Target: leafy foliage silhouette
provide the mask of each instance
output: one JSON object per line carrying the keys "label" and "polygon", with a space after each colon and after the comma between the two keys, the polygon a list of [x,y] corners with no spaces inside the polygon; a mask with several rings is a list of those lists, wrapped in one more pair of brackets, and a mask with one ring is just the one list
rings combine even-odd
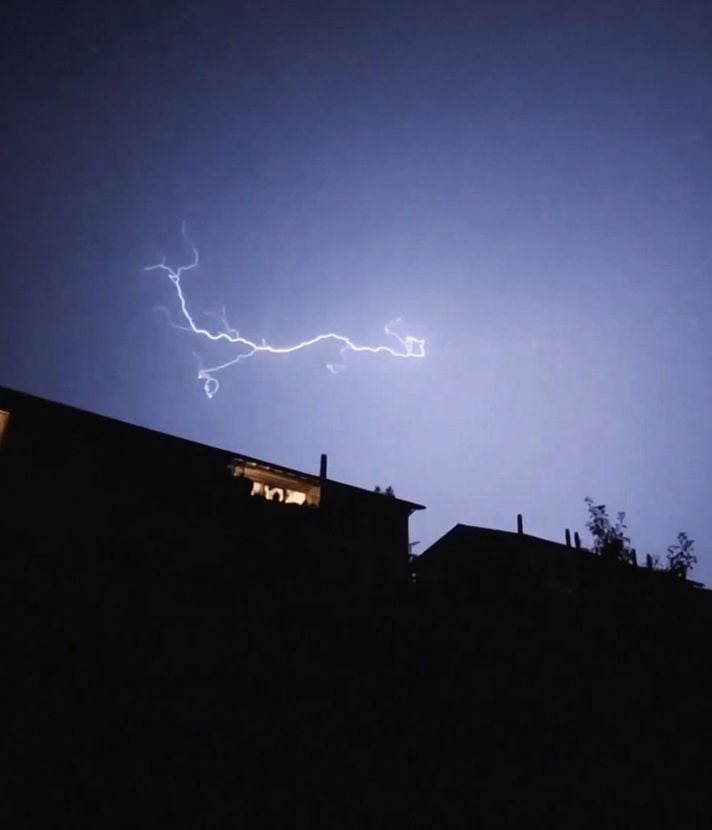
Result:
{"label": "leafy foliage silhouette", "polygon": [[614,560],[629,564],[636,564],[636,550],[630,545],[631,540],[626,534],[625,512],[618,512],[614,524],[609,518],[605,504],[595,505],[592,498],[586,497],[585,502],[587,506],[589,517],[586,525],[593,538],[593,550],[596,554],[608,559]]}
{"label": "leafy foliage silhouette", "polygon": [[[617,512],[615,522],[611,522],[604,504],[596,505],[591,497],[587,497],[585,501],[588,511],[589,517],[586,525],[593,538],[593,552],[603,557],[628,564],[638,565],[636,550],[631,545],[631,540],[626,534],[625,512]],[[692,570],[697,561],[694,551],[694,540],[690,539],[686,532],[682,531],[677,535],[676,543],[667,547],[668,571],[678,578],[685,579]],[[661,571],[660,557],[646,554],[646,568]]]}
{"label": "leafy foliage silhouette", "polygon": [[694,553],[694,540],[690,539],[686,532],[679,532],[677,538],[677,543],[667,547],[668,568],[674,575],[684,580],[697,562],[697,558]]}

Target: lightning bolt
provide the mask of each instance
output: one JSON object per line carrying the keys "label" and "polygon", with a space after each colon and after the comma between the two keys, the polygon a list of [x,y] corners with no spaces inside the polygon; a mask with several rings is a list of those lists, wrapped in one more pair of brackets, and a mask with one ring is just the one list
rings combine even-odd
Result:
{"label": "lightning bolt", "polygon": [[222,329],[212,331],[197,324],[188,307],[181,280],[184,274],[198,268],[200,262],[198,249],[189,237],[184,223],[181,234],[192,253],[191,262],[176,269],[170,267],[163,258],[159,263],[143,268],[145,272],[160,271],[170,279],[175,289],[183,323],[174,323],[166,308],[170,324],[175,328],[188,331],[212,342],[223,341],[246,349],[227,361],[210,367],[203,367],[198,356],[200,366],[197,378],[203,382],[205,394],[211,399],[217,392],[220,385],[216,375],[226,369],[261,352],[278,355],[290,354],[326,341],[338,342],[341,359],[341,363],[327,363],[326,367],[334,375],[346,369],[345,356],[348,352],[384,353],[396,358],[423,358],[425,354],[425,340],[409,336],[401,336],[392,328],[401,322],[400,318],[389,322],[383,330],[398,343],[397,347],[386,345],[359,345],[346,336],[333,332],[322,333],[290,346],[274,346],[265,341],[255,342],[241,335],[238,330],[229,325],[224,307],[221,314],[216,316],[222,324]]}

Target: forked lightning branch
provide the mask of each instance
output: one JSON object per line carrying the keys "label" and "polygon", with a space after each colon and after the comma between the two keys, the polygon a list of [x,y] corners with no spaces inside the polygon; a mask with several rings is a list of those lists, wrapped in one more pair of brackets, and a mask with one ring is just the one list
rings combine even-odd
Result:
{"label": "forked lightning branch", "polygon": [[337,346],[341,361],[326,364],[327,369],[335,375],[346,368],[345,359],[347,353],[381,354],[400,359],[423,358],[425,354],[425,340],[408,335],[403,336],[393,329],[402,322],[396,319],[385,326],[384,331],[392,340],[392,345],[378,345],[358,344],[345,335],[334,332],[320,333],[310,338],[291,345],[274,345],[263,340],[256,342],[242,335],[228,324],[224,310],[221,318],[222,328],[215,331],[198,324],[188,306],[182,281],[184,275],[198,268],[200,262],[198,249],[188,236],[184,225],[183,237],[192,255],[189,263],[174,269],[166,263],[165,259],[154,265],[146,267],[144,271],[157,271],[168,277],[174,287],[183,324],[170,322],[173,327],[188,331],[199,337],[212,342],[225,342],[236,347],[237,354],[225,361],[212,366],[199,368],[198,379],[203,382],[206,395],[211,399],[219,389],[218,374],[232,366],[260,354],[287,355],[328,341]]}

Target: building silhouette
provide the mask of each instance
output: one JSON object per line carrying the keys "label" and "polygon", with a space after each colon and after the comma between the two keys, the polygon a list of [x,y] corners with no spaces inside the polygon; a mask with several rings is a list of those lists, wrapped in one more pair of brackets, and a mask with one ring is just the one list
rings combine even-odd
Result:
{"label": "building silhouette", "polygon": [[539,596],[552,601],[560,600],[603,612],[612,603],[642,609],[664,607],[665,603],[710,604],[711,595],[699,582],[680,578],[666,570],[657,570],[600,556],[582,546],[577,532],[572,546],[570,530],[566,530],[564,544],[524,533],[522,516],[518,515],[516,532],[457,524],[413,561],[414,579],[422,586],[463,592],[472,597]]}
{"label": "building silhouette", "polygon": [[119,563],[123,552],[128,559],[142,557],[141,566],[169,572],[218,573],[221,569],[248,577],[302,584],[329,582],[404,584],[408,582],[408,518],[421,505],[329,479],[325,454],[316,475],[174,437],[0,387],[0,501],[2,532],[25,546],[62,552],[68,563],[82,556]]}
{"label": "building silhouette", "polygon": [[5,538],[26,549],[57,552],[55,566],[104,561],[117,568],[129,563],[156,578],[180,577],[219,581],[223,575],[302,587],[322,585],[407,585],[413,578],[422,586],[453,588],[475,594],[539,591],[592,603],[616,594],[654,603],[664,594],[703,587],[692,580],[673,579],[669,573],[607,560],[583,548],[578,535],[566,531],[565,545],[524,533],[522,516],[517,516],[517,533],[458,524],[417,557],[410,556],[408,517],[424,506],[393,496],[392,491],[368,490],[333,480],[328,475],[326,454],[321,457],[318,474],[294,470],[274,463],[177,438],[96,414],[0,387],[0,528]]}
{"label": "building silhouette", "polygon": [[3,634],[3,691],[10,697],[2,741],[7,803],[15,802],[25,824],[7,820],[7,826],[123,826],[137,820],[195,826],[283,826],[304,815],[315,825],[362,828],[404,821],[415,826],[623,825],[651,815],[667,826],[704,826],[710,777],[704,764],[710,736],[705,717],[712,688],[709,660],[709,591],[650,569],[610,562],[574,545],[551,542],[523,533],[457,525],[412,562],[408,558],[408,518],[420,505],[331,480],[325,456],[314,474],[186,441],[9,390],[0,390],[0,607],[9,623]]}

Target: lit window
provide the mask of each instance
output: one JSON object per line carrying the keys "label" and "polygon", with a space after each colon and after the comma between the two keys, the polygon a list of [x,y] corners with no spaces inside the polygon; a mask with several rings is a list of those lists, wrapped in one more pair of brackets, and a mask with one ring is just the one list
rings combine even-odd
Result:
{"label": "lit window", "polygon": [[2,445],[3,440],[3,436],[5,432],[10,416],[9,412],[0,409],[0,445]]}
{"label": "lit window", "polygon": [[305,477],[255,462],[245,462],[237,460],[231,464],[232,475],[243,476],[252,482],[251,494],[273,501],[289,504],[313,506],[318,506],[320,499],[320,489],[317,484]]}
{"label": "lit window", "polygon": [[265,498],[270,501],[274,500],[280,502],[284,502],[284,492],[283,488],[275,486],[271,487],[264,483],[263,488],[263,493]]}
{"label": "lit window", "polygon": [[300,491],[275,486],[271,487],[266,484],[254,481],[252,489],[252,495],[258,495],[262,496],[267,500],[272,500],[289,504],[304,504],[307,498],[305,493]]}
{"label": "lit window", "polygon": [[303,505],[306,500],[306,494],[302,492],[295,490],[286,490],[286,496],[285,503],[289,504],[292,503]]}

